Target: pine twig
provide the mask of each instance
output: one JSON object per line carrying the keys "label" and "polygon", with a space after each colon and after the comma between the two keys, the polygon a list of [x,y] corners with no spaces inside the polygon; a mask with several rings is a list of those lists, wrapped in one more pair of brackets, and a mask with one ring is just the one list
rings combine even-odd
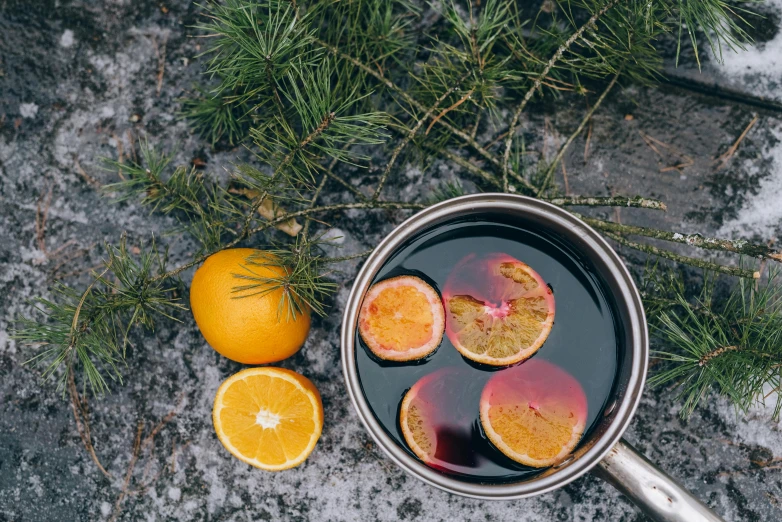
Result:
{"label": "pine twig", "polygon": [[82,295],[74,312],[73,318],[70,331],[70,342],[66,352],[63,356],[63,359],[70,359],[73,348],[76,346],[77,338],[77,328],[81,311],[90,293],[97,282],[108,272],[111,267],[112,262],[108,262],[103,271],[95,278],[93,280]]}
{"label": "pine twig", "polygon": [[82,167],[79,161],[77,156],[74,154],[73,156],[74,166],[78,174],[90,185],[94,188],[98,189],[102,187],[101,183],[95,178],[87,173]]}
{"label": "pine twig", "polygon": [[[346,60],[379,81],[401,97],[406,102],[420,111],[426,113],[426,107],[422,104],[413,98],[406,92],[391,81],[360,61],[325,42],[316,39],[316,41],[322,46],[330,52]],[[453,126],[444,119],[441,119],[437,122],[450,132],[458,137],[465,143],[471,147],[479,154],[499,168],[501,165],[500,161],[491,153],[483,147],[467,133]],[[515,172],[511,170],[510,175],[525,187],[527,190],[534,191],[535,187],[525,179]]]}
{"label": "pine twig", "polygon": [[636,243],[614,233],[606,232],[605,235],[611,239],[624,246],[646,253],[669,259],[676,262],[693,266],[709,271],[717,272],[737,277],[748,279],[758,279],[760,276],[759,272],[736,267],[732,267],[714,263],[699,259],[681,255],[649,245]]}
{"label": "pine twig", "polygon": [[[664,298],[657,314],[651,316],[652,332],[665,349],[656,351],[657,358],[664,363],[650,375],[649,384],[655,387],[668,383],[679,389],[677,397],[683,404],[681,415],[685,418],[691,414],[708,392],[712,389],[727,397],[739,412],[746,414],[754,405],[765,405],[771,396],[769,392],[782,387],[782,314],[778,279],[781,271],[777,268],[768,269],[768,279],[760,285],[740,279],[728,296],[715,299],[716,278],[707,276],[697,296],[690,296],[681,279],[652,276],[651,295],[644,296],[644,301],[656,302],[663,296],[670,296],[671,305]],[[782,396],[778,395],[770,400],[774,403],[772,418],[778,421],[782,408]]]}
{"label": "pine twig", "polygon": [[552,204],[559,206],[611,206],[641,208],[666,211],[668,207],[661,201],[649,198],[644,198],[640,196],[632,197],[619,196],[605,197],[573,196],[568,197],[539,198]]}
{"label": "pine twig", "polygon": [[139,421],[137,428],[136,436],[134,442],[132,455],[127,469],[122,488],[115,503],[113,512],[109,522],[114,522],[120,514],[122,503],[127,495],[129,486],[133,471],[139,456],[140,451],[141,437],[144,425],[143,421]]}
{"label": "pine twig", "polygon": [[464,168],[474,175],[497,189],[502,189],[501,184],[497,181],[496,177],[465,159],[444,148],[438,152],[446,158]]}
{"label": "pine twig", "polygon": [[275,173],[279,172],[283,167],[288,165],[293,159],[295,153],[304,149],[327,129],[337,115],[333,111],[324,116],[319,125],[313,130],[292,150],[286,155],[275,170]]}
{"label": "pine twig", "polygon": [[[434,125],[441,119],[449,112],[456,109],[470,98],[474,92],[474,88],[468,91],[465,95],[456,102],[450,106],[439,113],[436,117],[432,119],[425,132],[426,135],[428,135]],[[475,132],[477,129],[477,124],[473,131],[471,131],[470,136],[473,140],[475,136]],[[460,84],[467,77],[469,73],[468,72],[458,83]],[[448,94],[453,91],[449,89]],[[479,121],[476,119],[476,123]]]}
{"label": "pine twig", "polygon": [[79,394],[76,387],[74,374],[69,360],[68,369],[68,389],[71,399],[71,405],[78,433],[86,450],[99,470],[109,481],[113,481],[113,477],[105,468],[100,461],[93,446],[91,436],[89,421],[86,413],[82,407],[82,399]]}
{"label": "pine twig", "polygon": [[53,186],[50,184],[48,189],[46,202],[42,211],[41,204],[43,200],[43,195],[40,196],[36,204],[35,222],[36,238],[38,246],[38,250],[48,257],[45,239],[47,221],[53,194]]}
{"label": "pine twig", "polygon": [[[328,179],[328,175],[324,174],[320,182],[317,187],[313,196],[310,203],[310,208],[315,205]],[[307,219],[302,230],[302,235],[306,237],[308,233],[311,220]],[[333,164],[329,166],[329,169],[333,168]],[[335,159],[333,163],[337,161]]]}
{"label": "pine twig", "polygon": [[508,129],[508,134],[506,139],[502,165],[503,181],[503,188],[507,191],[507,181],[509,170],[510,153],[513,139],[518,122],[521,114],[534,94],[540,87],[543,81],[562,56],[583,34],[587,30],[594,26],[599,18],[609,10],[619,3],[620,0],[612,0],[595,13],[557,49],[544,68],[534,81],[532,86],[528,90],[515,111]]}
{"label": "pine twig", "polygon": [[723,346],[715,349],[705,354],[699,359],[698,364],[699,367],[702,367],[709,363],[712,359],[716,358],[725,353],[731,351],[735,351],[739,349],[739,347],[735,345],[731,345],[729,346]]}
{"label": "pine twig", "polygon": [[406,136],[394,150],[390,159],[386,166],[375,191],[372,197],[372,201],[377,201],[381,193],[385,183],[397,158],[406,145],[410,142],[426,120],[430,118],[439,105],[449,96],[468,75],[466,73],[456,84],[451,87],[436,100],[433,106],[429,108],[426,112],[415,124],[408,132]]}
{"label": "pine twig", "polygon": [[613,77],[608,85],[603,91],[593,106],[589,109],[577,128],[567,139],[559,149],[557,154],[550,164],[541,183],[536,195],[538,198],[542,195],[553,177],[555,169],[569,147],[576,138],[583,130],[586,125],[591,119],[596,110],[599,108],[603,101],[619,79],[621,73],[621,69]]}
{"label": "pine twig", "polygon": [[651,228],[620,224],[583,216],[580,216],[586,223],[599,230],[620,234],[637,235],[677,243],[684,244],[710,250],[730,252],[755,258],[768,259],[782,263],[782,252],[764,244],[757,244],[744,240],[730,240],[707,237],[697,234],[684,234]]}
{"label": "pine twig", "polygon": [[758,116],[754,116],[754,117],[733,144],[721,155],[715,159],[716,169],[718,170],[723,168],[736,152],[739,146],[752,128],[757,122],[759,118]]}
{"label": "pine twig", "polygon": [[370,255],[375,249],[368,249],[368,250],[355,254],[346,256],[326,258],[322,260],[325,263],[336,263],[356,259],[366,257]]}
{"label": "pine twig", "polygon": [[[368,198],[359,190],[334,172],[334,169],[338,162],[338,158],[334,157],[329,165],[324,171],[326,175],[336,181],[352,193],[362,201],[366,201]],[[343,150],[347,150],[356,142],[352,138],[343,148]]]}
{"label": "pine twig", "polygon": [[369,198],[359,190],[341,177],[334,173],[333,167],[325,169],[325,174],[340,184],[361,200],[365,201]]}

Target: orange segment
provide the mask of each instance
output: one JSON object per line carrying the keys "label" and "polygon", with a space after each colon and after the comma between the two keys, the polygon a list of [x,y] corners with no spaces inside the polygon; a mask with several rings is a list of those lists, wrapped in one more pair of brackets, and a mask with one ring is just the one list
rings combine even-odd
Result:
{"label": "orange segment", "polygon": [[453,345],[462,355],[476,362],[497,366],[512,365],[530,357],[543,345],[553,326],[555,311],[553,292],[532,268],[506,254],[491,254],[485,257],[469,256],[456,265],[446,282],[444,293],[445,308],[447,313],[447,334]]}
{"label": "orange segment", "polygon": [[418,380],[404,396],[400,410],[400,425],[405,441],[416,456],[426,463],[433,465],[437,449],[437,435],[433,419],[436,407],[425,398],[427,389],[432,387],[439,379],[441,372],[435,372]]}
{"label": "orange segment", "polygon": [[562,461],[577,445],[584,432],[587,414],[587,401],[582,388],[576,379],[559,367],[541,360],[530,360],[519,366],[500,371],[488,381],[481,396],[480,419],[484,431],[493,444],[505,455],[519,463],[535,467],[547,467]]}
{"label": "orange segment", "polygon": [[377,283],[371,287],[364,299],[359,317],[359,332],[363,340],[374,354],[382,359],[397,361],[405,361],[423,358],[434,351],[441,342],[445,323],[442,301],[436,291],[420,278],[413,276],[400,276]]}
{"label": "orange segment", "polygon": [[310,380],[295,372],[280,367],[247,368],[235,374],[222,383],[216,394],[213,411],[213,422],[219,440],[230,453],[246,463],[265,470],[274,471],[292,468],[302,463],[313,450],[322,430],[323,420],[323,410],[320,395]]}

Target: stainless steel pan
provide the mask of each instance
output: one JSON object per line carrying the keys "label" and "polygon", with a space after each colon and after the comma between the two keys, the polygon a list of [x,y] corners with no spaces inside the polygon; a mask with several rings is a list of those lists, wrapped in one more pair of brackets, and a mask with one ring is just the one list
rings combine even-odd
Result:
{"label": "stainless steel pan", "polygon": [[[401,468],[426,483],[454,494],[483,499],[517,499],[542,494],[563,486],[590,471],[610,482],[655,520],[678,522],[721,521],[718,516],[645,458],[621,438],[632,419],[642,393],[648,366],[649,343],[647,326],[641,300],[630,274],[619,257],[600,235],[582,221],[560,208],[536,199],[506,194],[480,194],[456,198],[430,207],[403,222],[377,246],[357,275],[344,312],[341,336],[342,365],[348,392],[361,420],[378,446]],[[599,424],[566,461],[529,479],[514,483],[499,484],[466,482],[429,468],[396,444],[376,420],[362,392],[356,367],[355,329],[362,299],[378,271],[399,248],[421,232],[453,220],[486,214],[501,215],[506,219],[519,219],[532,226],[564,238],[590,259],[613,295],[625,337],[625,352],[618,374],[616,391]]]}

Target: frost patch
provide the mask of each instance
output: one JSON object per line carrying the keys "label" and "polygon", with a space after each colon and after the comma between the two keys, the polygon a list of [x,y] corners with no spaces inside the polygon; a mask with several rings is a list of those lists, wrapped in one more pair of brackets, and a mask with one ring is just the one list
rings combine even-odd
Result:
{"label": "frost patch", "polygon": [[60,38],[60,43],[59,41],[61,47],[68,48],[72,47],[75,42],[74,33],[72,30],[69,29],[64,31]]}
{"label": "frost patch", "polygon": [[39,106],[33,103],[24,103],[19,106],[19,111],[22,117],[26,119],[31,119],[36,116],[39,109]]}
{"label": "frost patch", "polygon": [[738,211],[736,219],[724,223],[717,234],[722,236],[743,235],[758,235],[764,239],[770,239],[774,237],[782,225],[782,207],[779,203],[779,195],[782,188],[782,131],[773,128],[771,131],[776,139],[776,144],[764,150],[764,156],[773,159],[771,173],[760,181],[757,192],[751,196],[747,203]]}
{"label": "frost patch", "polygon": [[720,398],[717,403],[717,413],[728,425],[736,440],[749,445],[757,445],[769,449],[775,458],[782,457],[782,440],[778,434],[782,428],[782,421],[776,422],[772,420],[776,398],[776,396],[769,396],[763,404],[753,406],[746,416],[737,415],[733,406],[725,398]]}
{"label": "frost patch", "polygon": [[15,350],[12,350],[12,347],[9,341],[9,337],[5,328],[0,331],[0,353],[4,352],[11,353],[15,353]]}
{"label": "frost patch", "polygon": [[[748,45],[746,51],[738,50],[734,52],[726,49],[722,56],[724,63],[719,64],[716,56],[714,62],[719,74],[725,74],[739,83],[749,87],[749,92],[755,95],[782,100],[782,56],[782,31],[779,31],[773,39],[756,45]],[[782,14],[782,0],[768,0],[763,4],[770,9]]]}
{"label": "frost patch", "polygon": [[407,164],[406,168],[404,173],[407,178],[413,180],[419,180],[423,177],[421,176],[422,172],[419,167],[412,165]]}
{"label": "frost patch", "polygon": [[181,497],[181,489],[177,487],[172,487],[170,488],[169,488],[167,493],[169,498],[174,501],[179,501]]}

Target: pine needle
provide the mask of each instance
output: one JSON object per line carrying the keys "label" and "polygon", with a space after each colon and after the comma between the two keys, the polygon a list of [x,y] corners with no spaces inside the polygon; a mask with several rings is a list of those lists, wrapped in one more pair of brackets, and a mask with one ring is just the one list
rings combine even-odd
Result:
{"label": "pine needle", "polygon": [[653,354],[665,363],[649,379],[651,385],[671,385],[679,390],[677,398],[684,404],[680,414],[687,418],[712,389],[729,399],[739,413],[745,414],[754,406],[765,406],[768,400],[772,401],[774,418],[778,420],[782,406],[782,393],[770,394],[770,390],[779,390],[782,378],[782,304],[779,283],[779,270],[775,268],[768,272],[768,280],[758,285],[742,280],[738,281],[726,299],[718,299],[715,292],[717,281],[713,276],[707,276],[698,295],[688,300],[684,284],[675,276],[653,276],[654,291],[646,293],[645,302],[652,312],[651,316],[654,336],[662,347]]}

